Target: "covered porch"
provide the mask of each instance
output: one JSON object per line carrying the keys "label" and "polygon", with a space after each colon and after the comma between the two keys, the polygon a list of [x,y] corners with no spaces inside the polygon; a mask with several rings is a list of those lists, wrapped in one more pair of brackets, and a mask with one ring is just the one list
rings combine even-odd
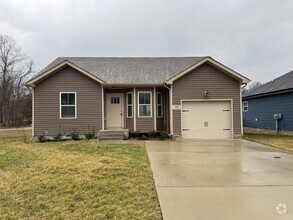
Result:
{"label": "covered porch", "polygon": [[133,87],[121,86],[113,86],[102,87],[102,131],[123,131],[127,130],[131,133],[135,131],[142,133],[146,133],[150,131],[169,131],[169,121],[170,116],[169,109],[169,89],[160,85],[158,86],[148,87],[141,85]]}

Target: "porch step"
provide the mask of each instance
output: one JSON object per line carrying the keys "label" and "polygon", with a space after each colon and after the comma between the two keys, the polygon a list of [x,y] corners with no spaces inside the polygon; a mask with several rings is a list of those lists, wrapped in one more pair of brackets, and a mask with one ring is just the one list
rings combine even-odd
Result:
{"label": "porch step", "polygon": [[129,138],[129,129],[121,129],[117,130],[100,130],[98,133],[98,139],[101,140],[125,140]]}

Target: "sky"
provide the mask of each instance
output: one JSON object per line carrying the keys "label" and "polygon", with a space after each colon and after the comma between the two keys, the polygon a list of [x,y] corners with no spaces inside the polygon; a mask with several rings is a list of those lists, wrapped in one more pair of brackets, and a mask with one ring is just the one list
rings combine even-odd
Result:
{"label": "sky", "polygon": [[39,71],[56,58],[63,56],[131,57],[210,56],[249,78],[253,81],[266,82],[293,70],[293,0],[24,0],[0,0],[0,34],[8,35],[14,38],[33,62],[35,71]]}

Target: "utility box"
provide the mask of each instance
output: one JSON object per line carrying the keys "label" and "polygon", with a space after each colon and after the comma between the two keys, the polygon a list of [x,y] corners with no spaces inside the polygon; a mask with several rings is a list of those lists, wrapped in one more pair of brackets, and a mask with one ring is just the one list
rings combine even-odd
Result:
{"label": "utility box", "polygon": [[282,114],[274,114],[274,119],[277,120],[281,119],[282,118]]}

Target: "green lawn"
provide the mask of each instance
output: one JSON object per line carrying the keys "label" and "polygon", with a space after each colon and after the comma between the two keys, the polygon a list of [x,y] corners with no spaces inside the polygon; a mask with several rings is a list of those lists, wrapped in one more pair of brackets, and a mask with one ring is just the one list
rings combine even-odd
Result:
{"label": "green lawn", "polygon": [[286,135],[279,136],[275,135],[259,134],[245,134],[244,137],[244,139],[255,142],[263,144],[277,148],[288,151],[293,152],[293,136],[284,136]]}
{"label": "green lawn", "polygon": [[145,147],[136,145],[99,145],[97,140],[83,141],[69,141],[57,143],[23,143],[16,132],[0,132],[0,219],[38,219],[42,218],[51,219],[162,219],[161,213],[155,189],[152,175]]}

